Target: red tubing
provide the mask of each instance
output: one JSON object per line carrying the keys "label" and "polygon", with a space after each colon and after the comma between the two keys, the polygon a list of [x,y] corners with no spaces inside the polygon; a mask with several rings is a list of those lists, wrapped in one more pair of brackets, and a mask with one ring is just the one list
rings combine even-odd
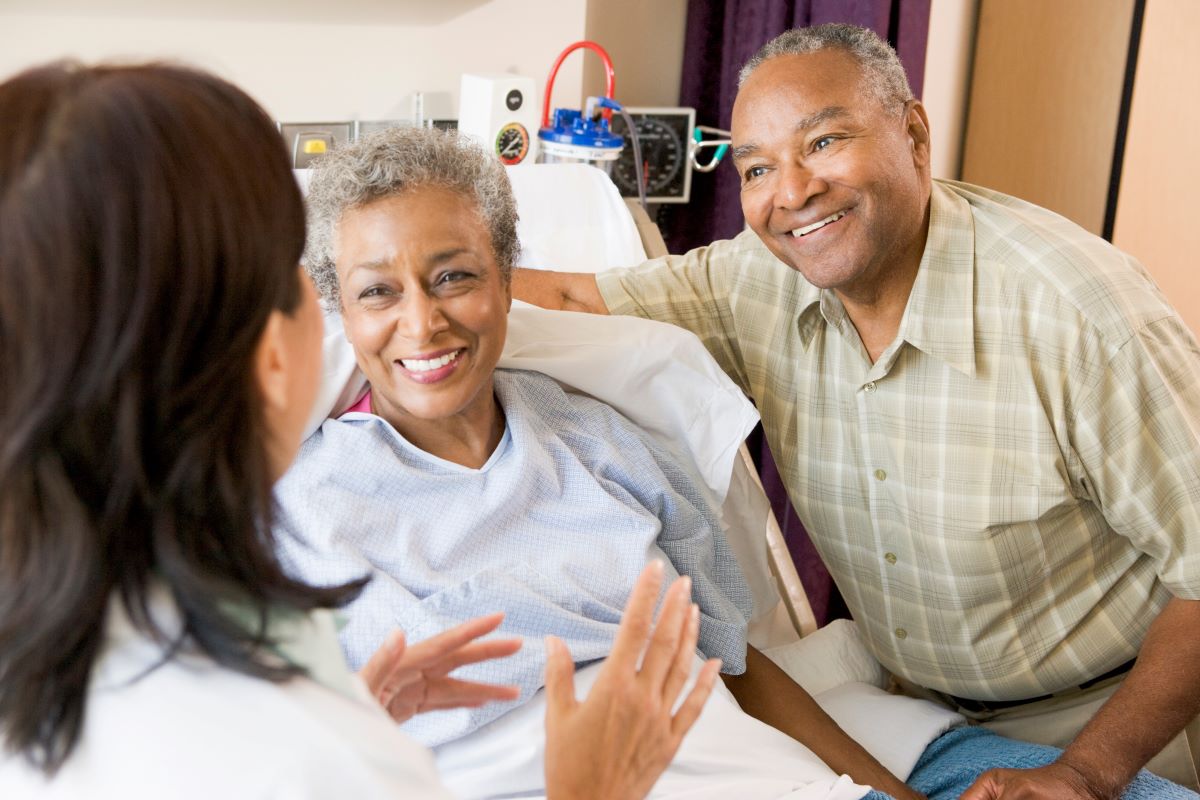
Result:
{"label": "red tubing", "polygon": [[[554,81],[559,68],[567,55],[580,48],[586,48],[594,51],[602,58],[606,71],[606,90],[605,95],[609,100],[614,99],[615,81],[615,73],[611,59],[606,51],[597,43],[587,40],[581,40],[570,45],[562,51],[553,64],[545,88],[543,107],[542,127],[548,127],[551,113],[551,97]],[[605,109],[605,117],[610,116],[611,112]]]}

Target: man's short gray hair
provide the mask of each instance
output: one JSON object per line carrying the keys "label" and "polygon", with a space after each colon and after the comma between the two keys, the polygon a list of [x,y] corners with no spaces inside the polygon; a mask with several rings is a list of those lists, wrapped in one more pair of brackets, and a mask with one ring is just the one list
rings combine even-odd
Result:
{"label": "man's short gray hair", "polygon": [[378,132],[356,143],[336,149],[316,163],[308,197],[308,233],[304,263],[326,305],[337,308],[341,300],[335,265],[335,231],[345,212],[380,199],[400,195],[419,188],[436,187],[457,192],[474,202],[489,234],[494,258],[506,283],[510,278],[512,268],[519,255],[516,202],[504,168],[497,158],[474,141],[455,132],[416,128],[396,128]]}
{"label": "man's short gray hair", "polygon": [[785,55],[803,55],[826,49],[840,49],[859,62],[865,89],[875,97],[885,110],[898,112],[913,96],[905,71],[894,49],[871,30],[850,24],[832,23],[808,28],[798,28],[787,31],[765,44],[743,67],[739,73],[738,86],[742,86],[754,70],[770,59]]}

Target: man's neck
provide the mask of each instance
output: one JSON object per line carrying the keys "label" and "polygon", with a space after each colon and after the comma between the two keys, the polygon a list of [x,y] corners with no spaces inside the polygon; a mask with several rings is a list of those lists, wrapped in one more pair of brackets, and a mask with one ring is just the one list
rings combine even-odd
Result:
{"label": "man's neck", "polygon": [[914,238],[907,248],[894,254],[884,266],[858,285],[843,287],[833,290],[841,301],[865,348],[873,365],[896,338],[918,273],[928,232],[929,208],[927,203],[920,236]]}
{"label": "man's neck", "polygon": [[903,292],[888,292],[876,297],[872,302],[861,302],[839,291],[837,293],[869,356],[871,363],[875,363],[897,336],[912,285],[911,281]]}

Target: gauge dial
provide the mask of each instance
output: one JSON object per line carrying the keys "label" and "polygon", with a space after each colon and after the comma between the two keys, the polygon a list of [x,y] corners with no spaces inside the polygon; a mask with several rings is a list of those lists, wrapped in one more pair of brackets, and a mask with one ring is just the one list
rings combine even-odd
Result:
{"label": "gauge dial", "polygon": [[502,127],[496,136],[495,145],[496,151],[502,163],[506,165],[513,165],[521,163],[529,153],[530,138],[528,132],[524,126],[519,123],[513,122]]}
{"label": "gauge dial", "polygon": [[[686,157],[686,151],[679,132],[666,121],[652,117],[646,116],[639,118],[634,116],[634,124],[638,134],[644,170],[645,189],[648,196],[669,194],[668,189],[680,174]],[[613,176],[614,181],[626,196],[637,196],[637,175],[634,162],[632,142],[627,139],[622,155],[615,165]]]}

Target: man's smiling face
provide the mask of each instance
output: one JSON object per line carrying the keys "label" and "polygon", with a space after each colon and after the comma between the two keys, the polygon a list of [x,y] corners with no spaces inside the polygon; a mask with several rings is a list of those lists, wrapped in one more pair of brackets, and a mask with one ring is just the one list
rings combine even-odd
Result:
{"label": "man's smiling face", "polygon": [[916,268],[923,250],[929,187],[929,139],[924,110],[916,100],[890,109],[865,88],[860,67],[853,57],[835,48],[801,55],[785,55],[769,59],[752,72],[739,91],[732,115],[733,161],[742,179],[741,200],[747,222],[775,255],[816,286],[851,294],[868,290],[897,269]]}

